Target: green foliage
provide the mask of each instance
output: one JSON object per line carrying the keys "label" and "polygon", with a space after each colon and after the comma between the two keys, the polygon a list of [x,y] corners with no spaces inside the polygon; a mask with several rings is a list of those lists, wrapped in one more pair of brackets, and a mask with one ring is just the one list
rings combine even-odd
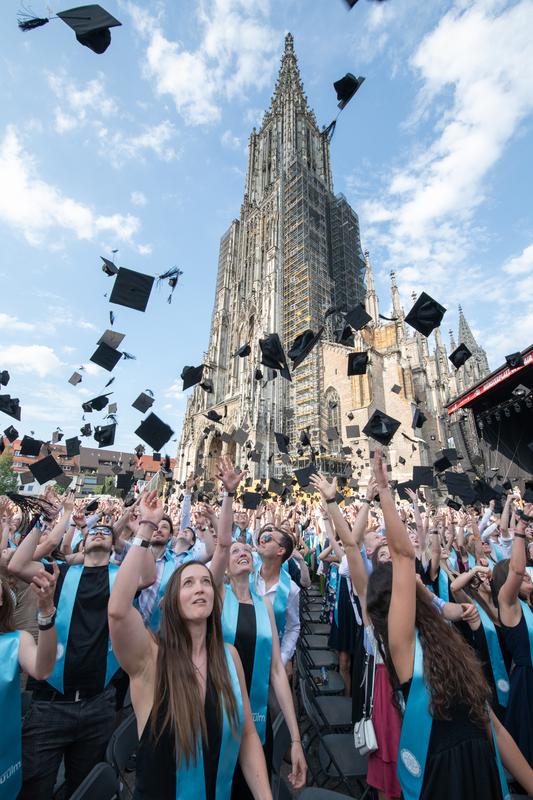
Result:
{"label": "green foliage", "polygon": [[13,469],[13,457],[11,452],[7,448],[0,457],[0,495],[4,495],[8,492],[17,492],[18,482],[17,477]]}

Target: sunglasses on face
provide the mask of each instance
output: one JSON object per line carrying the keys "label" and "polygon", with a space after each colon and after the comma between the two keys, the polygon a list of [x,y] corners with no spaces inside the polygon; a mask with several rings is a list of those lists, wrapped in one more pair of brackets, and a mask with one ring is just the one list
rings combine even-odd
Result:
{"label": "sunglasses on face", "polygon": [[284,546],[270,533],[263,533],[260,537],[260,543],[264,544],[272,541],[276,542],[279,546]]}
{"label": "sunglasses on face", "polygon": [[112,531],[110,528],[103,526],[99,527],[96,527],[88,531],[88,536],[94,536],[98,534],[101,534],[107,536],[112,536]]}

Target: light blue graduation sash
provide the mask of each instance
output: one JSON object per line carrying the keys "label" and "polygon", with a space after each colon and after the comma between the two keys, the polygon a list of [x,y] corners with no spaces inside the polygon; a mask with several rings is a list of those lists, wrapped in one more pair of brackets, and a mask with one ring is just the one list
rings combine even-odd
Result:
{"label": "light blue graduation sash", "polygon": [[472,569],[476,564],[476,560],[474,556],[470,553],[468,553],[467,556],[469,569]]}
{"label": "light blue graduation sash", "polygon": [[22,784],[21,721],[21,693],[19,679],[19,631],[0,634],[0,704],[3,719],[0,737],[0,800],[12,800],[17,797]]}
{"label": "light blue graduation sash", "polygon": [[492,540],[489,540],[491,547],[492,552],[494,556],[494,561],[498,562],[505,559],[506,557],[500,545]]}
{"label": "light blue graduation sash", "polygon": [[[161,620],[161,608],[160,604],[166,589],[168,582],[170,578],[177,568],[176,559],[168,552],[164,554],[165,562],[154,606],[147,626],[154,632],[157,633],[159,629]],[[182,563],[190,559],[185,558]]]}
{"label": "light blue graduation sash", "polygon": [[[281,640],[285,629],[287,604],[290,590],[291,580],[286,560],[281,566],[278,583],[273,605],[277,630]],[[258,562],[255,567],[255,574],[250,575],[250,588],[252,592],[256,591],[255,582],[260,572],[262,562]]]}
{"label": "light blue graduation sash", "polygon": [[[239,682],[234,662],[227,646],[225,646],[226,655],[231,682],[237,705],[238,719],[238,725],[237,736],[233,735],[224,705],[221,699],[223,716],[222,727],[222,736],[216,782],[216,800],[228,800],[231,796],[233,774],[239,753],[240,747],[243,721],[242,696]],[[176,800],[206,800],[204,763],[203,756],[202,740],[199,736],[195,763],[191,758],[188,768],[185,764],[178,767],[176,773]]]}
{"label": "light blue graduation sash", "polygon": [[[57,650],[56,661],[54,669],[47,681],[58,692],[64,693],[64,671],[69,632],[73,610],[82,573],[85,567],[81,564],[70,566],[65,575],[57,607],[56,622]],[[104,686],[106,686],[119,668],[119,663],[112,649],[111,640],[108,639],[105,680]],[[109,563],[108,567],[109,579],[109,589],[110,595],[119,567]]]}
{"label": "light blue graduation sash", "polygon": [[241,531],[240,527],[238,525],[233,532],[232,534],[232,538],[234,541],[237,540],[240,535]]}
{"label": "light blue graduation sash", "polygon": [[331,564],[330,569],[330,588],[335,592],[334,617],[335,624],[338,626],[338,610],[340,590],[341,577],[339,574],[339,568],[337,564]]}
{"label": "light blue graduation sash", "polygon": [[520,604],[522,608],[523,614],[525,619],[528,632],[530,649],[531,664],[533,667],[533,613],[527,603],[521,600],[520,599]]}
{"label": "light blue graduation sash", "polygon": [[457,553],[452,549],[448,558],[448,564],[449,568],[455,572],[459,571],[458,570],[458,562]]}
{"label": "light blue graduation sash", "polygon": [[[423,652],[417,630],[416,634],[414,663],[412,680],[403,718],[399,747],[399,754],[397,772],[404,800],[419,800],[423,785],[425,769],[432,726],[432,718],[429,710],[430,704],[430,693],[425,680],[423,666]],[[503,800],[508,800],[509,793],[505,776],[500,758],[495,735],[491,724],[495,757],[499,774]]]}
{"label": "light blue graduation sash", "polygon": [[[266,723],[272,649],[272,625],[265,602],[261,597],[252,591],[251,593],[256,619],[256,632],[255,649],[251,682],[250,687],[250,702],[253,718],[261,743],[264,744],[266,735]],[[222,616],[222,625],[224,641],[229,644],[234,644],[237,626],[239,609],[239,603],[230,585],[226,585]]]}
{"label": "light blue graduation sash", "polygon": [[479,613],[484,632],[490,659],[490,664],[492,671],[496,688],[498,700],[501,706],[507,707],[508,702],[510,685],[509,679],[497,633],[496,627],[490,617],[478,602],[473,601]]}
{"label": "light blue graduation sash", "polygon": [[449,584],[448,575],[446,571],[441,567],[439,568],[438,583],[438,596],[446,602],[449,602]]}

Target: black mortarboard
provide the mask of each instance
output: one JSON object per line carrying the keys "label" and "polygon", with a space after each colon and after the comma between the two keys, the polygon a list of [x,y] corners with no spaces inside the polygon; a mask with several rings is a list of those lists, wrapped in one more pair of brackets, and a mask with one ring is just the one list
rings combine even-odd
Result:
{"label": "black mortarboard", "polygon": [[110,260],[104,257],[100,257],[103,262],[102,270],[106,275],[110,277],[114,275],[118,274],[118,267]]}
{"label": "black mortarboard", "polygon": [[274,434],[276,442],[278,449],[281,453],[287,453],[289,449],[287,449],[290,441],[289,437],[282,433],[276,432]]}
{"label": "black mortarboard", "polygon": [[183,391],[201,382],[203,375],[204,366],[203,364],[197,367],[190,366],[186,366],[182,369],[181,376],[180,376],[183,381]]}
{"label": "black mortarboard", "polygon": [[346,324],[355,330],[359,330],[366,326],[373,318],[366,312],[365,308],[362,304],[358,304],[356,307],[348,312],[345,319]]}
{"label": "black mortarboard", "polygon": [[155,451],[160,451],[166,443],[170,440],[174,433],[172,429],[158,417],[152,412],[141,424],[134,433],[144,441]]}
{"label": "black mortarboard", "polygon": [[22,485],[26,485],[33,482],[35,479],[33,475],[30,471],[25,471],[18,474]]}
{"label": "black mortarboard", "polygon": [[334,334],[335,342],[348,347],[353,347],[355,343],[354,336],[352,329],[348,324],[342,329],[335,330]]}
{"label": "black mortarboard", "polygon": [[119,332],[111,329],[107,329],[102,335],[96,344],[104,344],[116,350],[121,344],[125,337],[125,334]]}
{"label": "black mortarboard", "polygon": [[134,476],[132,471],[128,471],[122,474],[118,474],[116,478],[116,488],[127,491],[129,490],[134,480]]}
{"label": "black mortarboard", "polygon": [[238,444],[242,447],[247,440],[248,436],[247,432],[241,428],[237,428],[231,435],[232,440]]}
{"label": "black mortarboard", "polygon": [[443,455],[434,462],[433,466],[434,470],[438,473],[448,469],[453,466],[451,462],[446,455]]}
{"label": "black mortarboard", "polygon": [[347,73],[344,77],[340,79],[333,84],[335,90],[337,94],[338,106],[342,111],[345,107],[361,86],[365,79],[364,77],[360,76],[356,78],[353,74]]}
{"label": "black mortarboard", "polygon": [[80,455],[80,447],[81,443],[79,437],[73,437],[65,440],[66,452],[67,457],[71,458]]}
{"label": "black mortarboard", "polygon": [[450,461],[452,465],[456,464],[458,462],[459,458],[456,448],[442,448],[442,455],[446,457]]}
{"label": "black mortarboard", "polygon": [[11,425],[9,427],[4,430],[4,434],[9,441],[11,443],[12,443],[17,439],[18,435],[18,431]]}
{"label": "black mortarboard", "polygon": [[9,385],[8,384],[10,379],[10,375],[8,371],[4,370],[0,372],[0,385],[5,386]]}
{"label": "black mortarboard", "polygon": [[77,371],[72,374],[68,381],[71,385],[75,386],[76,385],[82,381],[82,375],[78,372]]}
{"label": "black mortarboard", "polygon": [[428,336],[435,328],[439,326],[446,311],[446,309],[426,293],[422,292],[418,298],[414,305],[405,318],[406,323],[425,336]]}
{"label": "black mortarboard", "polygon": [[[66,23],[74,32],[79,43],[87,47],[96,54],[104,54],[111,42],[111,35],[110,28],[118,26],[122,24],[100,6],[93,4],[69,9],[62,12],[58,12],[56,16]],[[18,27],[25,32],[49,23],[49,18],[36,18],[25,12],[18,12]]]}
{"label": "black mortarboard", "polygon": [[465,364],[468,359],[472,356],[472,354],[468,347],[463,343],[462,343],[449,355],[449,359],[452,363],[455,368],[458,369]]}
{"label": "black mortarboard", "polygon": [[56,444],[62,440],[64,435],[62,431],[57,430],[52,433],[52,444]]}
{"label": "black mortarboard", "polygon": [[513,369],[523,366],[524,362],[520,352],[516,352],[505,356],[505,359],[508,366]]}
{"label": "black mortarboard", "polygon": [[467,504],[475,503],[476,497],[472,484],[467,474],[463,473],[449,472],[444,472],[444,478],[449,494],[458,496]]}
{"label": "black mortarboard", "polygon": [[109,447],[114,444],[116,428],[116,423],[112,423],[110,424],[96,427],[94,433],[94,437],[98,444],[99,448],[104,447]]}
{"label": "black mortarboard", "polygon": [[316,475],[317,473],[316,469],[314,464],[310,464],[305,467],[300,469],[294,470],[294,474],[301,488],[306,488],[309,484],[309,480],[311,475]]}
{"label": "black mortarboard", "polygon": [[91,405],[91,410],[100,411],[104,409],[108,404],[108,399],[109,394],[107,395],[102,395],[95,398],[89,401],[90,407]]}
{"label": "black mortarboard", "polygon": [[417,487],[413,481],[406,481],[401,483],[397,483],[396,487],[396,491],[398,492],[400,499],[410,500],[410,498],[406,491],[408,489],[416,491]]}
{"label": "black mortarboard", "polygon": [[35,479],[39,484],[43,484],[55,478],[59,475],[63,474],[63,471],[53,456],[50,455],[29,465],[29,468]]}
{"label": "black mortarboard", "polygon": [[257,509],[261,501],[261,494],[254,492],[244,492],[242,496],[242,503],[244,508],[252,510]]}
{"label": "black mortarboard", "polygon": [[341,452],[345,455],[351,455],[353,452],[352,448],[348,446],[344,446],[341,448]]}
{"label": "black mortarboard", "polygon": [[332,441],[338,438],[338,431],[336,427],[335,426],[331,426],[326,429],[326,434],[329,441]]}
{"label": "black mortarboard", "polygon": [[117,411],[117,403],[110,403],[107,410],[108,412],[108,414],[115,414]]}
{"label": "black mortarboard", "polygon": [[405,465],[406,463],[406,459],[404,457],[400,456],[399,455],[398,462],[401,465]]}
{"label": "black mortarboard", "polygon": [[[145,452],[145,446],[140,444],[135,447],[134,451],[136,454],[139,459]],[[131,461],[130,464],[131,466]],[[189,463],[188,461],[187,464]]]}
{"label": "black mortarboard", "polygon": [[445,505],[457,511],[458,511],[462,508],[461,504],[457,502],[450,498],[446,498],[444,502],[445,502]]}
{"label": "black mortarboard", "polygon": [[420,486],[424,486],[433,487],[434,481],[433,471],[431,466],[413,466],[413,471],[412,482],[416,487]]}
{"label": "black mortarboard", "polygon": [[80,434],[83,436],[90,436],[92,433],[92,428],[90,423],[86,423],[80,430]]}
{"label": "black mortarboard", "polygon": [[14,418],[19,421],[21,420],[21,412],[20,403],[18,398],[13,398],[9,395],[0,395],[0,411]]}
{"label": "black mortarboard", "polygon": [[261,459],[261,453],[257,452],[253,449],[248,455],[249,460],[255,463],[260,463]]}
{"label": "black mortarboard", "polygon": [[260,380],[263,378],[263,374],[261,370],[258,368],[256,368],[254,372],[254,379],[256,380]]}
{"label": "black mortarboard", "polygon": [[474,489],[477,499],[484,503],[488,504],[492,500],[499,500],[500,496],[500,493],[490,486],[486,481],[477,479],[474,484]]}
{"label": "black mortarboard", "polygon": [[212,380],[207,378],[206,378],[199,384],[202,389],[207,393],[213,393],[214,391],[214,385]]}
{"label": "black mortarboard", "polygon": [[146,413],[150,407],[154,404],[154,399],[147,394],[143,392],[141,393],[132,404],[131,406],[142,413]]}
{"label": "black mortarboard", "polygon": [[283,483],[274,478],[270,478],[268,484],[267,490],[269,493],[273,493],[281,495],[284,489]]}
{"label": "black mortarboard", "polygon": [[360,435],[360,430],[359,426],[355,425],[349,425],[351,426],[346,426],[346,437],[349,439],[354,439],[359,437]]}
{"label": "black mortarboard", "polygon": [[226,443],[230,443],[232,440],[232,439],[231,435],[227,432],[223,431],[221,435],[221,438],[222,442]]}
{"label": "black mortarboard", "polygon": [[68,475],[64,473],[62,473],[54,479],[57,484],[64,489],[68,489],[71,486],[73,479],[72,475]]}
{"label": "black mortarboard", "polygon": [[303,332],[296,337],[287,355],[291,359],[293,370],[299,366],[319,341],[325,327],[321,327],[316,334],[312,330],[308,329]]}
{"label": "black mortarboard", "polygon": [[401,392],[401,388],[399,385],[395,384],[391,387],[391,392],[398,394]]}
{"label": "black mortarboard", "polygon": [[388,445],[392,439],[395,433],[399,429],[401,423],[383,412],[376,409],[363,429],[363,433],[384,445]]}
{"label": "black mortarboard", "polygon": [[214,409],[210,409],[205,416],[211,421],[216,423],[220,422],[223,418],[223,415],[217,413]]}
{"label": "black mortarboard", "polygon": [[336,408],[338,404],[337,401],[333,400],[329,400],[328,403],[328,407],[333,410],[334,409]]}
{"label": "black mortarboard", "polygon": [[346,415],[349,420],[353,420],[354,419],[354,415],[351,411],[346,414],[348,415]]}
{"label": "black mortarboard", "polygon": [[412,426],[414,429],[418,428],[422,428],[423,425],[427,420],[426,416],[417,408],[416,408],[413,415]]}
{"label": "black mortarboard", "polygon": [[245,357],[251,354],[251,348],[249,344],[250,343],[247,343],[239,347],[237,351],[235,352],[233,357]]}
{"label": "black mortarboard", "polygon": [[35,439],[29,436],[24,436],[21,443],[20,450],[20,454],[23,456],[38,456],[40,452],[42,444],[43,444],[41,440]]}
{"label": "black mortarboard", "polygon": [[121,352],[106,344],[102,343],[97,348],[90,358],[90,360],[108,371],[112,371],[122,356]]}
{"label": "black mortarboard", "polygon": [[302,446],[311,446],[311,442],[307,431],[303,429],[300,433],[299,441]]}
{"label": "black mortarboard", "polygon": [[146,309],[155,277],[120,267],[109,299],[111,303],[122,305],[142,312]]}
{"label": "black mortarboard", "polygon": [[368,354],[365,350],[365,352],[348,353],[348,359],[347,374],[348,376],[365,374],[367,370],[368,360]]}
{"label": "black mortarboard", "polygon": [[271,369],[278,370],[283,377],[291,382],[291,377],[288,368],[285,354],[278,333],[269,334],[263,339],[258,340],[262,356],[261,363]]}

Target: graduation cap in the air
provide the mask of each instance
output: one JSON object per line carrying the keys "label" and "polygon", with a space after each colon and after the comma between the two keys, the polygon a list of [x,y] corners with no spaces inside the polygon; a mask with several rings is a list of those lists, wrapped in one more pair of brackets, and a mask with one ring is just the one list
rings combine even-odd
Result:
{"label": "graduation cap in the air", "polygon": [[271,369],[279,371],[283,378],[292,381],[288,368],[285,354],[278,333],[273,333],[268,335],[263,339],[259,339],[259,346],[262,354],[261,363]]}
{"label": "graduation cap in the air", "polygon": [[247,432],[241,428],[237,428],[231,435],[231,437],[234,442],[242,447],[247,440],[248,436]]}
{"label": "graduation cap in the air", "polygon": [[75,386],[82,381],[82,376],[79,372],[75,371],[71,376],[68,381],[71,385]]}
{"label": "graduation cap in the air", "polygon": [[118,274],[118,267],[110,260],[104,257],[100,257],[103,262],[102,270],[107,276],[111,277],[114,275]]}
{"label": "graduation cap in the air", "polygon": [[391,392],[395,393],[396,394],[400,394],[401,390],[401,388],[399,385],[395,384],[391,387]]}
{"label": "graduation cap in the air", "polygon": [[367,370],[368,360],[368,355],[367,351],[348,353],[347,374],[348,376],[365,374]]}
{"label": "graduation cap in the air", "polygon": [[120,267],[109,299],[111,303],[117,304],[144,312],[147,306],[154,281],[154,277],[122,267]]}
{"label": "graduation cap in the air", "polygon": [[22,440],[20,447],[20,454],[23,456],[38,456],[40,452],[43,441],[35,439],[30,436],[25,435]]}
{"label": "graduation cap in the air", "polygon": [[349,325],[354,331],[360,330],[366,326],[373,318],[367,313],[363,304],[359,304],[347,313],[345,320],[346,325]]}
{"label": "graduation cap in the air", "polygon": [[263,373],[259,368],[255,368],[254,375],[254,379],[257,380],[262,380],[263,378]]}
{"label": "graduation cap in the air", "polygon": [[296,337],[291,347],[288,351],[287,355],[291,359],[293,370],[299,366],[319,341],[324,330],[324,326],[321,326],[316,334],[312,330],[308,329]]}
{"label": "graduation cap in the air", "polygon": [[294,475],[298,482],[301,488],[306,488],[309,484],[309,480],[311,475],[316,475],[317,473],[315,466],[312,462],[305,467],[300,469],[294,470]]}
{"label": "graduation cap in the air", "polygon": [[80,454],[80,447],[81,443],[79,437],[73,437],[65,440],[66,454],[68,458],[72,458]]}
{"label": "graduation cap in the air", "polygon": [[476,495],[475,493],[469,477],[466,473],[449,472],[444,472],[444,477],[447,488],[450,495],[455,495],[459,497],[467,504],[472,504],[476,499]]}
{"label": "graduation cap in the air", "polygon": [[458,369],[465,364],[468,359],[472,356],[472,354],[468,347],[463,342],[449,355],[449,359],[452,363],[455,368]]}
{"label": "graduation cap in the air", "polygon": [[400,426],[400,422],[381,411],[375,410],[363,429],[363,433],[367,436],[372,438],[384,445],[388,445],[396,432]]}
{"label": "graduation cap in the air", "polygon": [[202,363],[200,366],[196,367],[190,366],[186,366],[183,368],[180,376],[183,382],[183,391],[201,382],[203,374],[204,366]]}
{"label": "graduation cap in the air", "polygon": [[406,460],[404,457],[400,456],[399,455],[398,462],[402,466],[406,464]]}
{"label": "graduation cap in the air", "polygon": [[80,430],[80,434],[85,437],[90,436],[91,436],[92,432],[92,428],[90,423],[86,423]]}
{"label": "graduation cap in the air", "polygon": [[416,408],[414,412],[412,423],[413,429],[422,428],[423,424],[427,421],[427,419],[423,412]]}
{"label": "graduation cap in the air", "polygon": [[434,483],[434,479],[432,467],[428,466],[413,466],[413,473],[412,482],[416,487],[423,486],[433,487]]}
{"label": "graduation cap in the air", "polygon": [[104,369],[111,372],[123,355],[120,351],[102,342],[97,348],[90,358],[91,361]]}
{"label": "graduation cap in the air", "polygon": [[94,398],[86,403],[82,404],[84,411],[100,411],[104,409],[108,404],[108,399],[106,399],[110,396],[110,392],[109,394],[99,396]]}
{"label": "graduation cap in the air", "polygon": [[58,429],[52,433],[52,444],[56,444],[62,440],[64,436],[63,432],[59,429]]}
{"label": "graduation cap in the air", "polygon": [[524,490],[523,495],[523,499],[525,503],[533,503],[533,481],[526,481]]}
{"label": "graduation cap in the air", "polygon": [[442,455],[446,457],[450,461],[452,465],[457,464],[461,457],[459,456],[456,448],[442,448]]}
{"label": "graduation cap in the air", "polygon": [[461,504],[457,502],[450,498],[446,498],[444,502],[446,506],[447,506],[457,511],[461,511]]}
{"label": "graduation cap in the air", "polygon": [[261,501],[261,494],[256,492],[244,492],[242,496],[242,500],[243,508],[251,510],[257,509]]}
{"label": "graduation cap in the air", "polygon": [[4,430],[4,434],[10,443],[12,443],[17,439],[18,435],[18,431],[11,425],[9,427]]}
{"label": "graduation cap in the air", "polygon": [[160,451],[166,443],[170,440],[174,433],[172,429],[158,417],[152,412],[141,424],[134,433],[144,441],[155,451]]}
{"label": "graduation cap in the air", "polygon": [[237,350],[233,355],[233,357],[239,357],[243,358],[248,356],[251,352],[251,348],[249,343],[246,343],[237,349]]}
{"label": "graduation cap in the air", "polygon": [[112,446],[114,444],[116,428],[116,423],[113,423],[96,427],[94,431],[94,437],[98,444],[99,448]]}
{"label": "graduation cap in the air", "polygon": [[445,313],[446,309],[426,293],[422,292],[405,318],[405,322],[422,334],[427,337],[437,327],[439,327]]}
{"label": "graduation cap in the air", "polygon": [[505,356],[505,360],[508,366],[513,369],[523,366],[524,362],[522,356],[520,352],[516,352]]}
{"label": "graduation cap in the air", "polygon": [[0,395],[0,411],[14,418],[19,421],[21,420],[21,413],[20,402],[18,398],[13,398],[9,395]]}
{"label": "graduation cap in the air", "polygon": [[400,498],[400,499],[411,500],[406,490],[409,489],[416,491],[417,487],[414,482],[410,480],[410,481],[401,482],[396,484],[396,490]]}
{"label": "graduation cap in the air", "polygon": [[[122,26],[120,22],[99,5],[93,4],[69,9],[62,12],[58,12],[56,16],[68,25],[74,32],[79,43],[87,47],[96,54],[104,54],[111,42],[111,36],[110,27]],[[25,12],[18,12],[18,26],[24,33],[47,24],[55,17],[43,18],[37,18]]]}
{"label": "graduation cap in the air", "polygon": [[281,495],[284,489],[284,486],[282,482],[274,478],[270,478],[269,480],[267,489],[268,493],[273,493]]}
{"label": "graduation cap in the air", "polygon": [[302,430],[300,433],[299,441],[302,446],[311,446],[311,442],[307,430]]}
{"label": "graduation cap in the air", "polygon": [[117,474],[116,483],[116,488],[123,490],[128,491],[133,483],[134,479],[133,471],[128,471],[122,474]]}
{"label": "graduation cap in the air", "polygon": [[276,442],[279,452],[284,453],[288,453],[288,447],[290,440],[288,436],[284,434],[279,432],[275,432],[274,434]]}
{"label": "graduation cap in the air", "polygon": [[132,404],[131,406],[142,413],[146,413],[150,407],[154,404],[154,398],[145,392],[141,392],[140,394]]}
{"label": "graduation cap in the air", "polygon": [[211,421],[217,423],[218,423],[223,419],[223,415],[217,413],[214,409],[210,409],[205,416]]}
{"label": "graduation cap in the air", "polygon": [[346,414],[346,415],[349,420],[353,420],[354,419],[354,415],[351,411]]}
{"label": "graduation cap in the air", "polygon": [[144,455],[145,451],[145,447],[144,446],[139,444],[140,445],[137,445],[134,451],[136,454],[138,458],[139,458]]}
{"label": "graduation cap in the air", "polygon": [[329,140],[333,135],[339,115],[355,94],[366,79],[362,76],[356,77],[351,73],[347,73],[344,77],[334,82],[333,86],[336,92],[337,96],[339,112],[336,117],[324,131]]}
{"label": "graduation cap in the air", "polygon": [[434,470],[438,473],[446,470],[452,467],[452,463],[447,456],[443,454],[443,455],[436,460],[433,465]]}
{"label": "graduation cap in the air", "polygon": [[355,439],[359,437],[360,435],[360,427],[357,425],[348,425],[350,426],[346,426],[346,437],[349,439]]}
{"label": "graduation cap in the air", "polygon": [[10,379],[10,375],[8,371],[3,369],[0,373],[0,385],[5,386],[9,385],[8,384]]}
{"label": "graduation cap in the air", "polygon": [[352,329],[348,324],[342,329],[335,329],[334,334],[335,342],[342,345],[349,347],[353,347],[355,343],[354,335]]}
{"label": "graduation cap in the air", "polygon": [[43,484],[55,478],[60,475],[64,474],[63,471],[53,456],[50,455],[29,465],[29,469],[39,484]]}
{"label": "graduation cap in the air", "polygon": [[338,438],[339,434],[337,428],[334,426],[330,426],[332,427],[327,427],[326,432],[326,436],[327,434],[328,441],[334,441]]}
{"label": "graduation cap in the air", "polygon": [[212,380],[207,378],[206,378],[199,384],[202,389],[207,393],[213,393],[214,391],[214,385]]}

